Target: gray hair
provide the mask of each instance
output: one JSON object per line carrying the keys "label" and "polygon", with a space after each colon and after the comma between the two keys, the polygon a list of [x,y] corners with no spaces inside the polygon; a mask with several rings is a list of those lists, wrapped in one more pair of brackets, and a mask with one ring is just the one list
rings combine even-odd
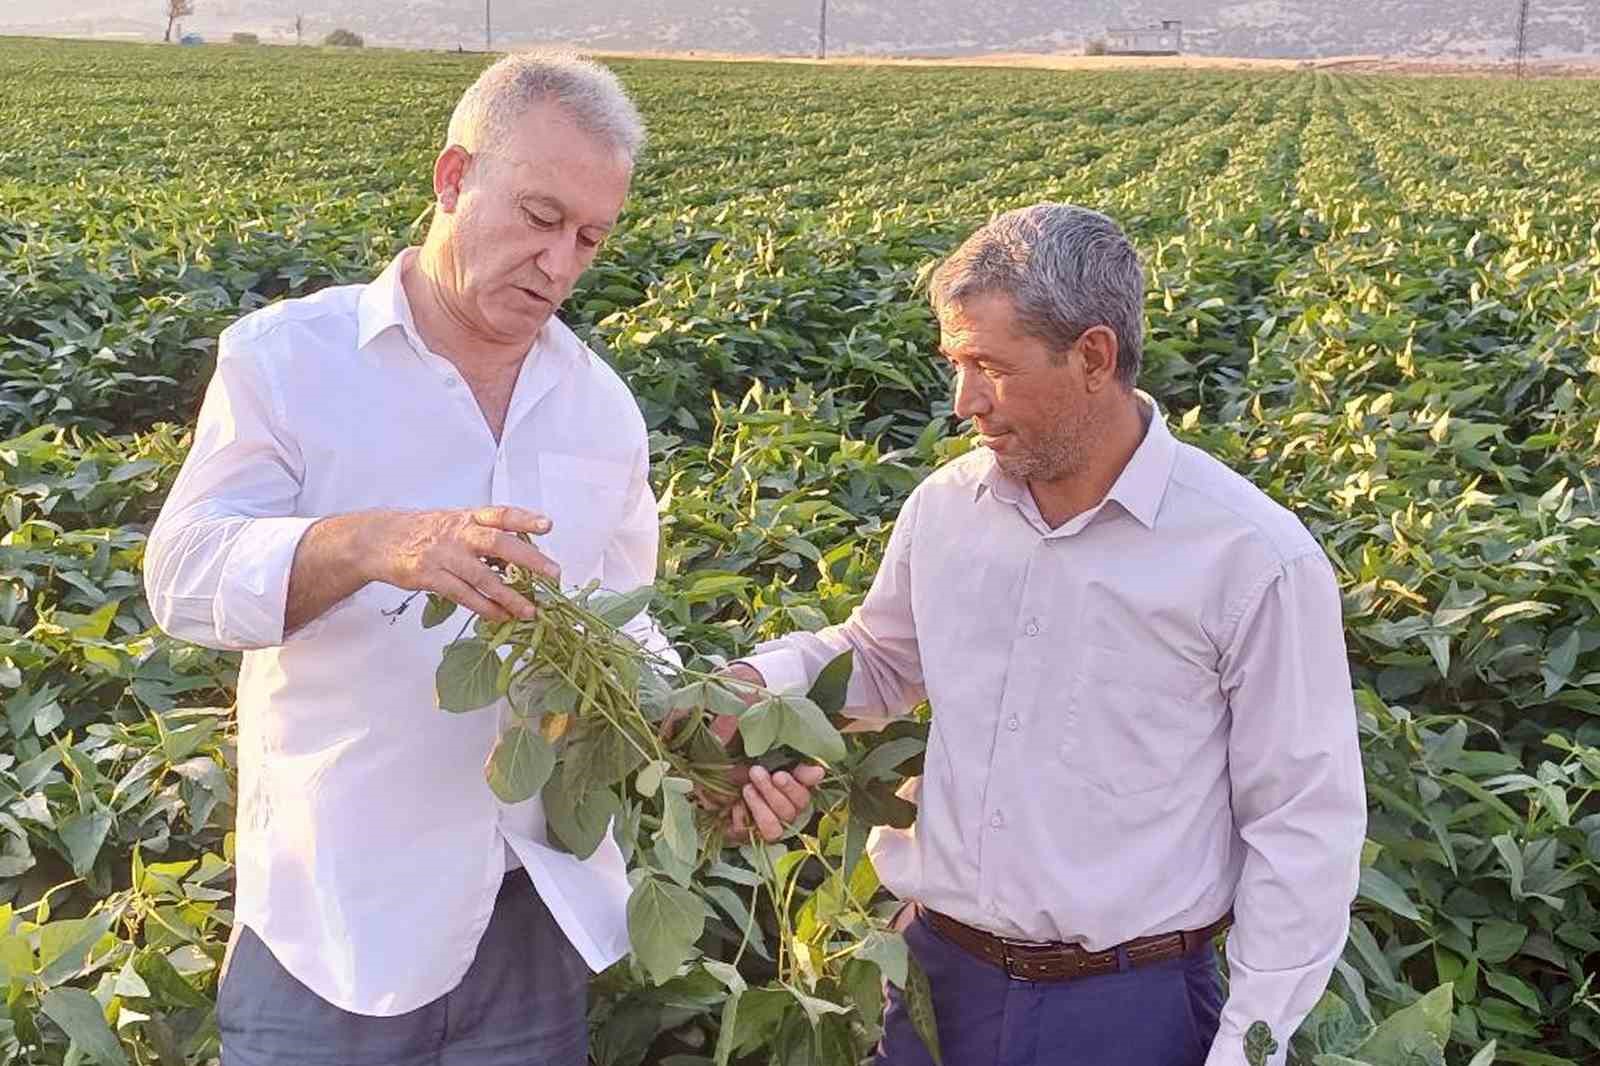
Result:
{"label": "gray hair", "polygon": [[1067,204],[1043,203],[1003,213],[974,233],[934,271],[929,294],[935,310],[982,295],[1003,294],[1012,300],[1020,331],[1064,351],[1093,326],[1109,327],[1118,340],[1117,380],[1132,388],[1142,364],[1144,277],[1138,254],[1116,223],[1098,212]]}
{"label": "gray hair", "polygon": [[473,152],[505,142],[514,123],[533,105],[550,101],[563,109],[583,131],[620,152],[632,166],[636,161],[646,138],[643,120],[618,78],[604,66],[565,50],[541,49],[507,55],[485,70],[459,100],[448,127],[448,142]]}

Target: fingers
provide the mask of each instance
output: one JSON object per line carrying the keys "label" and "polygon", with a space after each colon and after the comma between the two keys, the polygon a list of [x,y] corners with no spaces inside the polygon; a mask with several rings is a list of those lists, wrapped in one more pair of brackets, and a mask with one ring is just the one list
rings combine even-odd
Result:
{"label": "fingers", "polygon": [[794,777],[807,789],[807,800],[809,803],[809,790],[821,783],[827,772],[825,767],[814,764],[805,764],[795,768],[793,772]]}
{"label": "fingers", "polygon": [[468,548],[477,556],[496,559],[541,573],[554,581],[559,581],[560,567],[539,549],[523,541],[513,534],[481,523],[468,526],[465,537]]}
{"label": "fingers", "polygon": [[789,773],[781,771],[775,775],[758,766],[751,766],[750,771],[750,783],[744,786],[742,793],[746,806],[757,829],[768,842],[777,841],[807,807],[810,800],[810,790]]}
{"label": "fingers", "polygon": [[509,585],[493,570],[475,560],[469,564],[470,572],[453,575],[465,582],[497,608],[499,617],[490,620],[502,621],[514,618],[525,619],[533,617],[537,612],[533,604]]}
{"label": "fingers", "polygon": [[552,527],[551,520],[539,512],[512,506],[495,505],[476,509],[473,513],[473,520],[480,525],[514,533],[521,532],[536,534],[547,534]]}
{"label": "fingers", "polygon": [[453,574],[444,572],[439,575],[436,584],[435,591],[468,610],[493,622],[507,621],[511,617],[498,604],[486,597],[470,584]]}

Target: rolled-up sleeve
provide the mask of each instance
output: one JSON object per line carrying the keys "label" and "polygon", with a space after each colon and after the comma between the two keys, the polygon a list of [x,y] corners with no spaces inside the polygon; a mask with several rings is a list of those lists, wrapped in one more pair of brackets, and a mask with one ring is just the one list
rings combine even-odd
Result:
{"label": "rolled-up sleeve", "polygon": [[272,379],[251,345],[242,341],[235,327],[222,334],[217,365],[198,418],[192,448],[147,541],[144,564],[146,590],[157,624],[172,637],[226,651],[258,649],[282,644],[289,578],[299,541],[316,519],[293,514],[304,474],[302,458],[292,439]]}
{"label": "rolled-up sleeve", "polygon": [[782,693],[805,693],[828,662],[848,650],[853,652],[853,667],[844,713],[867,722],[881,722],[905,712],[925,698],[924,680],[913,610],[911,567],[919,493],[911,494],[896,521],[879,568],[864,600],[844,623],[811,633],[798,632],[757,645],[753,654],[741,660],[759,671],[771,690]]}
{"label": "rolled-up sleeve", "polygon": [[1286,562],[1243,596],[1234,631],[1222,657],[1222,676],[1232,715],[1229,751],[1232,803],[1237,829],[1246,851],[1234,908],[1235,924],[1227,942],[1230,992],[1206,1066],[1244,1066],[1243,1034],[1255,1020],[1268,1023],[1281,1050],[1270,1060],[1274,1066],[1284,1062],[1290,1037],[1324,991],[1347,937],[1366,827],[1365,793],[1338,589],[1330,565],[1319,552]]}

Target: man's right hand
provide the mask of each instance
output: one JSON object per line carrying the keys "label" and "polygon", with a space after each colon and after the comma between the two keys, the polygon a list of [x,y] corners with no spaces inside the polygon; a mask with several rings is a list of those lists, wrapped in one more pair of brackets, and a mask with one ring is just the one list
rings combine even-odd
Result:
{"label": "man's right hand", "polygon": [[494,623],[535,615],[535,606],[508,585],[484,559],[495,559],[543,574],[559,582],[560,567],[540,550],[518,537],[517,533],[546,534],[553,527],[549,518],[537,512],[510,506],[494,506],[475,509],[419,512],[389,511],[374,512],[369,530],[370,550],[369,578],[402,588],[437,593]]}
{"label": "man's right hand", "polygon": [[400,588],[437,593],[495,623],[534,615],[534,605],[507,585],[485,559],[500,560],[559,579],[558,564],[516,535],[548,533],[553,526],[545,515],[518,507],[493,506],[484,508],[429,511],[374,510],[330,517],[314,523],[301,541],[291,571],[285,620],[286,634],[304,626],[371,581],[381,581]]}

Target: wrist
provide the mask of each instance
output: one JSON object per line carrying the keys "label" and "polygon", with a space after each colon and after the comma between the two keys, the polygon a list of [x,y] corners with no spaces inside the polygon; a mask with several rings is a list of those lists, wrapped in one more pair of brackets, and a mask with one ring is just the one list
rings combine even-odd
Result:
{"label": "wrist", "polygon": [[324,527],[334,557],[343,571],[357,576],[363,585],[375,581],[387,581],[389,576],[384,564],[389,557],[387,544],[390,527],[396,512],[385,510],[373,510],[332,517],[317,524]]}

